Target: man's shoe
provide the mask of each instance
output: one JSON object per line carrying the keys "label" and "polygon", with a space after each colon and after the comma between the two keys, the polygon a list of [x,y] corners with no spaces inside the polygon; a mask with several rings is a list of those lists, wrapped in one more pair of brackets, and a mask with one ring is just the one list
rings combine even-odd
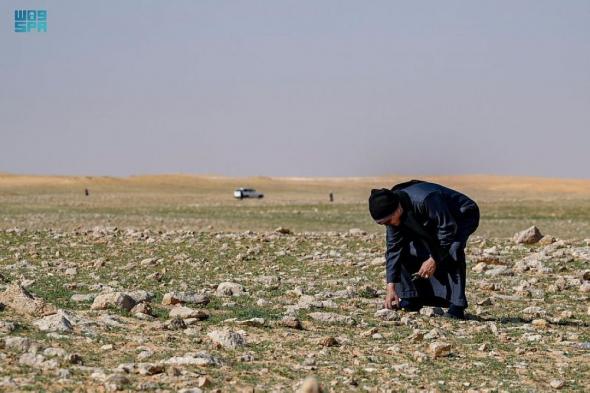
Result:
{"label": "man's shoe", "polygon": [[452,305],[447,309],[449,310],[442,315],[447,318],[463,320],[467,318],[465,318],[464,308]]}
{"label": "man's shoe", "polygon": [[419,311],[422,307],[422,305],[418,302],[411,299],[401,299],[399,304],[401,309],[407,311],[411,312],[415,312]]}

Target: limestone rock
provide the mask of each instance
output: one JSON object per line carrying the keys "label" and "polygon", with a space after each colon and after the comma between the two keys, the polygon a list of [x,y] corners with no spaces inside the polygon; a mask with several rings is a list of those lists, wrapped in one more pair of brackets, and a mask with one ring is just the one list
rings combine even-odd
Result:
{"label": "limestone rock", "polygon": [[336,324],[340,323],[348,325],[354,325],[355,323],[354,319],[350,317],[334,313],[326,312],[314,312],[307,315],[314,320],[319,322],[332,323],[336,323]]}
{"label": "limestone rock", "polygon": [[437,316],[442,316],[444,313],[443,309],[439,307],[433,307],[425,306],[427,307],[422,307],[419,312],[422,316],[423,315],[430,317]]}
{"label": "limestone rock", "polygon": [[96,294],[88,293],[90,294],[75,294],[71,296],[70,300],[74,302],[80,303],[85,302],[90,302],[94,300],[96,296]]}
{"label": "limestone rock", "polygon": [[451,345],[447,343],[437,342],[433,342],[435,343],[430,344],[429,349],[431,354],[433,358],[445,357],[450,355]]}
{"label": "limestone rock", "polygon": [[383,309],[378,310],[374,315],[374,317],[385,321],[396,321],[400,319],[399,313],[395,310],[383,308]]}
{"label": "limestone rock", "polygon": [[99,294],[94,300],[91,309],[96,310],[103,310],[111,307],[123,309],[129,311],[133,308],[136,304],[135,300],[127,294],[122,292],[106,292],[108,293]]}
{"label": "limestone rock", "polygon": [[209,297],[205,294],[200,294],[189,292],[169,292],[164,295],[162,300],[162,304],[167,305],[184,304],[188,304],[207,305],[210,301]]}
{"label": "limestone rock", "polygon": [[73,325],[69,318],[70,316],[63,311],[64,310],[60,310],[55,314],[49,315],[33,322],[33,325],[37,327],[40,331],[59,332],[71,332],[73,329]]}
{"label": "limestone rock", "polygon": [[310,376],[305,379],[298,390],[297,389],[297,393],[322,393],[323,391],[322,387],[321,386],[315,377]]}
{"label": "limestone rock", "polygon": [[513,241],[518,244],[532,244],[536,243],[544,237],[536,226],[531,226],[531,227],[523,231],[516,233],[513,238]]}
{"label": "limestone rock", "polygon": [[245,345],[246,345],[246,341],[243,335],[239,333],[229,330],[214,330],[207,334],[207,335],[215,345],[217,345],[227,349],[236,349]]}
{"label": "limestone rock", "polygon": [[300,320],[294,316],[289,315],[285,315],[281,320],[280,323],[281,325],[289,328],[301,330],[303,328]]}
{"label": "limestone rock", "polygon": [[229,282],[223,282],[218,285],[216,292],[216,296],[239,296],[244,293],[244,289],[242,285],[237,283]]}
{"label": "limestone rock", "polygon": [[217,358],[213,356],[206,352],[199,352],[197,353],[188,353],[183,356],[177,356],[170,358],[163,363],[173,365],[193,365],[200,366],[221,365],[221,361]]}
{"label": "limestone rock", "polygon": [[154,294],[151,292],[143,290],[134,290],[136,291],[127,292],[126,294],[132,298],[136,303],[149,302],[154,299]]}
{"label": "limestone rock", "polygon": [[182,319],[191,318],[195,318],[199,320],[203,320],[209,318],[210,315],[208,311],[204,310],[194,309],[187,307],[178,305],[170,310],[169,317],[172,318],[184,318]]}
{"label": "limestone rock", "polygon": [[0,294],[0,303],[1,303],[12,309],[19,314],[40,317],[47,315],[53,314],[57,311],[55,307],[47,303],[42,299],[35,297],[31,294],[23,287],[17,284],[13,284],[6,288],[4,292]]}

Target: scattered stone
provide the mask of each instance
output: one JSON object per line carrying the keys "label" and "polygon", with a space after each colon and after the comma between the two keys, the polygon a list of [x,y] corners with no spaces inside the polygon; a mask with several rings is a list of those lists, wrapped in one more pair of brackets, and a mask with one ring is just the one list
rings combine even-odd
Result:
{"label": "scattered stone", "polygon": [[565,381],[557,379],[554,379],[550,381],[550,386],[555,389],[560,389],[564,387],[565,385]]}
{"label": "scattered stone", "polygon": [[163,306],[164,305],[189,304],[207,305],[210,301],[210,297],[205,294],[202,294],[182,292],[170,292],[165,294],[164,295],[162,301]]}
{"label": "scattered stone", "polygon": [[280,286],[281,278],[278,276],[261,276],[257,278],[257,282],[263,284],[265,288],[271,290],[278,289]]}
{"label": "scattered stone", "polygon": [[194,387],[190,388],[183,388],[179,390],[178,389],[178,393],[201,393],[203,392],[200,388]]}
{"label": "scattered stone", "polygon": [[244,293],[244,289],[242,285],[237,283],[229,282],[223,282],[218,285],[216,292],[216,296],[223,296],[227,297],[232,296],[239,296]]}
{"label": "scattered stone", "polygon": [[546,311],[542,308],[537,306],[530,306],[522,310],[523,313],[532,316],[541,317],[546,315]]}
{"label": "scattered stone", "polygon": [[90,293],[88,294],[75,294],[71,296],[70,300],[77,303],[90,302],[91,302],[95,299],[96,295],[97,294]]}
{"label": "scattered stone", "polygon": [[123,375],[119,374],[113,374],[106,377],[104,384],[105,390],[109,392],[119,391],[124,389],[126,385],[130,384],[129,379]]}
{"label": "scattered stone", "polygon": [[17,325],[16,323],[9,321],[0,321],[0,334],[8,334],[12,332],[16,329]]}
{"label": "scattered stone", "polygon": [[137,373],[141,375],[153,375],[162,373],[166,370],[162,364],[142,363],[138,363],[136,366]]}
{"label": "scattered stone", "polygon": [[429,340],[436,339],[444,336],[444,335],[441,330],[438,329],[438,328],[434,328],[426,334],[424,335],[424,339]]}
{"label": "scattered stone", "polygon": [[299,393],[322,393],[323,391],[322,387],[321,386],[315,377],[310,376],[305,379],[302,383],[300,387],[297,391]]}
{"label": "scattered stone", "polygon": [[337,339],[332,336],[328,336],[326,337],[321,339],[320,341],[320,345],[326,347],[332,347],[339,346],[340,344]]}
{"label": "scattered stone", "polygon": [[487,297],[477,302],[478,305],[481,306],[489,306],[493,305],[493,302],[491,298]]}
{"label": "scattered stone", "polygon": [[280,324],[285,327],[301,330],[303,327],[300,320],[296,317],[294,316],[286,315],[281,319]]}
{"label": "scattered stone", "polygon": [[135,315],[139,314],[151,316],[153,315],[153,311],[149,303],[143,303],[143,302],[135,305],[130,311],[131,313]]}
{"label": "scattered stone", "polygon": [[275,229],[275,232],[281,234],[288,235],[292,233],[292,231],[290,229],[282,227],[279,227]]}
{"label": "scattered stone", "polygon": [[141,266],[146,267],[156,265],[157,259],[158,258],[146,258],[142,260],[141,259],[140,264]]}
{"label": "scattered stone", "polygon": [[108,307],[112,307],[127,310],[125,311],[130,311],[136,304],[132,297],[122,292],[110,292],[97,295],[92,304],[90,309],[97,310],[104,310],[108,308]]}
{"label": "scattered stone", "polygon": [[141,303],[150,302],[156,296],[151,292],[143,290],[134,290],[136,291],[127,292],[126,294],[132,298],[136,303]]}
{"label": "scattered stone", "polygon": [[207,334],[207,335],[215,345],[228,349],[236,349],[245,345],[246,345],[246,341],[243,335],[239,333],[229,330],[214,330]]}
{"label": "scattered stone", "polygon": [[64,273],[65,275],[70,276],[74,276],[78,274],[77,269],[75,268],[67,268]]}
{"label": "scattered stone", "polygon": [[413,332],[408,338],[409,341],[415,343],[420,342],[424,339],[424,335],[421,331],[416,329]]}
{"label": "scattered stone", "polygon": [[425,306],[427,307],[422,307],[419,312],[422,316],[423,315],[430,317],[437,316],[442,316],[444,313],[443,309],[439,307],[433,307]]}
{"label": "scattered stone", "polygon": [[395,310],[383,308],[379,310],[375,313],[374,317],[385,321],[396,321],[400,319],[399,313]]}
{"label": "scattered stone", "polygon": [[513,273],[511,269],[507,266],[501,265],[496,266],[496,267],[489,269],[485,271],[485,275],[493,277],[498,276],[505,276],[512,275]]}
{"label": "scattered stone", "polygon": [[556,240],[553,236],[548,235],[544,235],[539,241],[538,244],[543,245],[548,245],[553,243],[557,241]]}
{"label": "scattered stone", "polygon": [[239,325],[243,325],[255,327],[264,327],[266,322],[265,319],[261,318],[253,318],[245,320],[237,321],[235,323]]}
{"label": "scattered stone", "polygon": [[183,330],[187,328],[187,326],[183,319],[179,317],[176,317],[169,320],[165,323],[165,328],[169,330]]}
{"label": "scattered stone", "polygon": [[28,338],[15,336],[4,337],[4,347],[7,349],[14,350],[20,352],[25,352],[29,351],[34,352],[36,351],[37,345],[32,341]]}
{"label": "scattered stone", "polygon": [[530,323],[534,326],[538,328],[545,328],[549,325],[548,324],[547,320],[543,319],[535,319]]}
{"label": "scattered stone", "polygon": [[211,386],[213,382],[211,378],[209,376],[205,375],[203,376],[202,376],[197,379],[197,383],[198,387],[207,387]]}
{"label": "scattered stone", "polygon": [[516,233],[513,238],[513,241],[518,244],[533,244],[538,242],[543,236],[539,230],[536,226],[531,226],[531,227],[523,231]]}
{"label": "scattered stone", "polygon": [[53,305],[48,304],[42,299],[35,297],[26,290],[23,286],[16,284],[12,284],[6,288],[4,292],[0,293],[0,302],[13,310],[17,313],[23,315],[28,315],[38,317],[54,314],[57,310]]}
{"label": "scattered stone", "polygon": [[430,344],[429,349],[433,358],[435,359],[441,357],[445,357],[450,355],[451,345],[447,343],[437,342],[435,342]]}
{"label": "scattered stone", "polygon": [[428,355],[425,354],[425,353],[418,351],[414,351],[412,355],[412,356],[416,362],[421,363],[426,362],[424,361],[428,360]]}
{"label": "scattered stone", "polygon": [[307,315],[315,321],[321,322],[341,324],[352,325],[356,323],[352,317],[346,316],[334,313],[326,312],[314,312]]}
{"label": "scattered stone", "polygon": [[33,325],[37,327],[40,331],[57,332],[70,332],[74,329],[72,323],[69,318],[72,318],[62,310],[59,310],[56,314],[50,315],[42,318],[33,322]]}
{"label": "scattered stone", "polygon": [[185,365],[208,366],[217,366],[221,365],[221,361],[217,358],[213,356],[206,352],[199,352],[197,353],[188,353],[183,356],[172,357],[164,362],[164,364],[173,365]]}
{"label": "scattered stone", "polygon": [[189,318],[196,318],[197,320],[201,320],[208,319],[210,316],[209,312],[205,310],[195,309],[183,306],[178,305],[171,309],[169,315],[170,318],[180,318],[184,319]]}

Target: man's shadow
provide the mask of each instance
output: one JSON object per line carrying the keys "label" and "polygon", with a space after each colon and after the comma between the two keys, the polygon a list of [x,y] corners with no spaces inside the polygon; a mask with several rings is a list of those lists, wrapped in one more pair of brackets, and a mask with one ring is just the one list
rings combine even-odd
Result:
{"label": "man's shadow", "polygon": [[[487,322],[494,322],[504,324],[530,324],[534,320],[530,318],[515,317],[513,316],[495,317],[491,316],[487,317],[466,313],[466,320],[470,321]],[[546,320],[548,324],[558,326],[578,327],[579,328],[586,327],[590,327],[590,323],[582,321],[576,320],[566,320],[555,322],[549,321],[551,320]]]}

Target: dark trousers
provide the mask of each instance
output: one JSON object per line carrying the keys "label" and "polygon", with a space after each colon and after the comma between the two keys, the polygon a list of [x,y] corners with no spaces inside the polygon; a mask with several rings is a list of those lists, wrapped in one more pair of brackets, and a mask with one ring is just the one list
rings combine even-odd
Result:
{"label": "dark trousers", "polygon": [[427,245],[418,239],[409,241],[402,251],[401,262],[401,282],[395,284],[397,294],[400,298],[424,305],[443,307],[452,305],[463,308],[468,306],[465,293],[466,281],[466,270],[465,249],[468,238],[477,228],[479,224],[479,210],[476,205],[474,208],[467,211],[457,219],[457,232],[455,238],[449,249],[449,257],[443,261],[437,261],[437,267],[434,275],[427,279],[418,279],[412,282],[411,275],[420,269],[422,263],[430,257],[430,252]]}

